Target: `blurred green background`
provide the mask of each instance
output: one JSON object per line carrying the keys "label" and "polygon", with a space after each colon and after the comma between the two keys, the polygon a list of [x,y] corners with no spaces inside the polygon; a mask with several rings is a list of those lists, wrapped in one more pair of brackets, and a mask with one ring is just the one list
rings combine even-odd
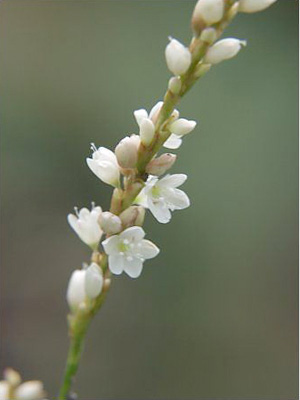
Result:
{"label": "blurred green background", "polygon": [[[150,214],[145,224],[148,235],[161,249],[160,257],[146,263],[141,278],[133,281],[126,276],[116,277],[106,303],[90,330],[76,385],[81,399],[285,399],[298,399],[298,91],[298,1],[280,0],[267,11],[251,15],[240,15],[225,35],[248,39],[248,45],[235,59],[217,66],[188,94],[179,107],[182,116],[199,121],[196,131],[185,140],[173,172],[187,173],[189,178],[184,187],[193,205],[187,210],[175,213],[169,225],[159,225]],[[124,136],[138,131],[131,112],[140,107],[150,108],[163,95],[169,75],[163,58],[168,34],[188,43],[191,35],[189,23],[194,1],[2,1],[0,8],[1,125],[2,231],[1,303],[2,307],[1,370],[8,365],[20,370],[25,379],[42,379],[52,399],[56,395],[64,365],[68,342],[67,336],[65,290],[71,271],[89,258],[89,252],[67,225],[66,216],[74,206],[88,206],[92,200],[108,209],[111,188],[101,183],[84,164],[91,142],[112,148]]]}

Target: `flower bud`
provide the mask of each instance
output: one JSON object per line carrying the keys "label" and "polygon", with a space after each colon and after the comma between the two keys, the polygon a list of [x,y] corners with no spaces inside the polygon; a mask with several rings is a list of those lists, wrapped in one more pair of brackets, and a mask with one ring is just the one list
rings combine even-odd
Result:
{"label": "flower bud", "polygon": [[247,13],[252,13],[261,11],[267,8],[273,4],[277,0],[240,0],[239,5],[239,11]]}
{"label": "flower bud", "polygon": [[154,123],[148,118],[146,118],[142,120],[140,124],[140,130],[139,135],[140,133],[140,139],[142,143],[146,146],[150,144],[154,136],[155,132],[155,128]]}
{"label": "flower bud", "polygon": [[172,133],[176,134],[181,136],[189,133],[195,128],[196,124],[196,122],[191,120],[183,119],[185,118],[180,118],[170,124],[169,129]]}
{"label": "flower bud", "polygon": [[107,234],[114,234],[119,233],[122,229],[122,223],[119,217],[110,212],[104,212],[100,215],[99,222],[101,227],[103,231]]}
{"label": "flower bud", "polygon": [[86,271],[84,270],[74,270],[69,281],[67,292],[67,299],[70,309],[77,309],[80,305],[81,303],[85,301],[85,279]]}
{"label": "flower bud", "polygon": [[91,299],[93,299],[97,297],[101,292],[103,285],[103,274],[101,269],[96,263],[92,263],[87,269],[85,272],[86,272],[85,281],[85,288],[86,296]]}
{"label": "flower bud", "polygon": [[3,400],[9,400],[10,385],[9,384],[7,381],[2,380],[1,382],[0,380],[0,399]]}
{"label": "flower bud", "polygon": [[156,175],[158,176],[163,174],[169,169],[170,169],[176,160],[177,156],[173,154],[168,153],[164,154],[163,154],[157,158],[156,158],[149,162],[149,163],[146,168],[146,172],[152,175]]}
{"label": "flower bud", "polygon": [[200,36],[200,39],[205,42],[211,44],[217,39],[217,33],[215,29],[210,27],[203,30]]}
{"label": "flower bud", "polygon": [[180,92],[182,84],[181,83],[181,79],[178,77],[171,77],[169,81],[168,88],[172,93],[177,94]]}
{"label": "flower bud", "polygon": [[171,39],[165,50],[165,54],[167,65],[170,71],[176,76],[184,74],[190,66],[192,57],[190,52],[188,48],[187,48],[182,44],[178,41],[174,39]]}
{"label": "flower bud", "polygon": [[210,64],[199,63],[196,67],[194,74],[195,77],[198,78],[202,77],[204,75],[210,70],[212,65]]}
{"label": "flower bud", "polygon": [[228,59],[233,58],[240,50],[242,46],[246,46],[246,41],[242,41],[238,39],[232,38],[227,38],[217,42],[211,47],[209,48],[205,57],[204,62],[210,64],[216,64]]}
{"label": "flower bud", "polygon": [[10,386],[15,387],[21,384],[21,377],[19,373],[13,369],[11,368],[6,368],[4,371],[4,379],[8,382]]}
{"label": "flower bud", "polygon": [[120,214],[120,218],[122,222],[124,228],[126,228],[132,226],[142,226],[144,221],[145,213],[145,209],[141,206],[131,206],[125,210]]}
{"label": "flower bud", "polygon": [[38,381],[28,381],[24,383],[23,383],[15,390],[15,394],[14,398],[17,400],[39,400],[43,398],[44,396],[44,391],[42,382]]}
{"label": "flower bud", "polygon": [[123,138],[116,147],[115,150],[115,154],[117,158],[118,164],[123,168],[134,168],[136,164],[138,156],[137,153],[140,142],[138,135],[131,135],[133,136]]}
{"label": "flower bud", "polygon": [[218,22],[222,19],[224,12],[224,0],[198,0],[193,12],[192,21],[192,28],[197,37],[205,27],[213,24]]}

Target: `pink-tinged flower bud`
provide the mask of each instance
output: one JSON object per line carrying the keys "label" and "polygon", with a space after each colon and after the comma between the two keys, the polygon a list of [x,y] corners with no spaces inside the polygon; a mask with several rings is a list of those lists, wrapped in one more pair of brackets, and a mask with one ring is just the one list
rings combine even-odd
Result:
{"label": "pink-tinged flower bud", "polygon": [[126,228],[132,226],[142,226],[144,221],[145,213],[145,209],[141,206],[131,206],[125,210],[120,214],[120,218],[122,222],[124,228]]}
{"label": "pink-tinged flower bud", "polygon": [[140,143],[140,139],[137,135],[133,135],[129,137],[128,136],[121,140],[115,149],[115,154],[117,158],[118,164],[123,168],[134,168],[136,164],[138,156],[137,151],[138,153],[138,147]]}
{"label": "pink-tinged flower bud", "polygon": [[261,11],[267,8],[273,4],[277,0],[240,0],[239,5],[239,11],[247,13],[252,13]]}
{"label": "pink-tinged flower bud", "polygon": [[142,143],[146,146],[150,144],[154,136],[155,132],[155,127],[153,122],[148,118],[145,118],[141,121],[140,126],[140,130],[139,135],[140,133],[140,139]]}
{"label": "pink-tinged flower bud", "polygon": [[221,62],[234,57],[241,50],[242,46],[246,46],[246,41],[242,41],[238,39],[232,38],[227,38],[217,42],[211,47],[209,48],[205,57],[204,62],[210,64],[217,64]]}
{"label": "pink-tinged flower bud", "polygon": [[220,21],[224,14],[224,0],[198,0],[193,12],[192,19],[192,28],[197,37],[205,27],[216,23]]}
{"label": "pink-tinged flower bud", "polygon": [[177,157],[176,155],[170,153],[166,153],[150,161],[146,168],[146,172],[152,175],[154,175],[158,176],[163,174],[172,167],[172,166],[175,162]]}
{"label": "pink-tinged flower bud", "polygon": [[100,226],[105,233],[108,234],[114,234],[119,233],[122,229],[122,223],[119,217],[110,212],[103,212],[100,216],[99,220]]}
{"label": "pink-tinged flower bud", "polygon": [[184,74],[190,66],[191,62],[191,54],[188,48],[175,39],[171,39],[165,50],[165,54],[167,65],[170,71],[176,76]]}

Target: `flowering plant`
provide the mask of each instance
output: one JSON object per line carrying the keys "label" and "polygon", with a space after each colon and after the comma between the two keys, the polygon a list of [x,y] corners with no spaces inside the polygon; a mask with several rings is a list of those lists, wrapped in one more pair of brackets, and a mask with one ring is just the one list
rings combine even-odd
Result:
{"label": "flowering plant", "polygon": [[[72,382],[78,368],[86,333],[91,321],[102,305],[111,286],[113,275],[127,274],[130,278],[138,278],[142,273],[144,262],[157,256],[160,251],[156,244],[145,238],[146,234],[142,228],[147,208],[158,222],[165,224],[170,222],[174,210],[182,210],[190,206],[190,201],[187,195],[181,188],[188,176],[184,174],[170,174],[169,171],[176,161],[177,155],[170,153],[158,154],[162,148],[176,150],[181,146],[186,136],[196,129],[196,121],[181,118],[176,106],[184,95],[215,65],[232,58],[246,45],[246,41],[233,38],[219,39],[225,29],[239,12],[251,13],[261,11],[271,5],[276,0],[198,0],[192,15],[193,37],[188,47],[171,37],[165,49],[166,64],[172,75],[168,83],[168,87],[163,99],[157,102],[149,112],[142,108],[133,112],[137,125],[137,133],[122,139],[113,150],[91,144],[92,155],[86,158],[86,164],[94,175],[103,182],[113,187],[110,210],[104,212],[100,205],[92,204],[91,209],[85,208],[75,209],[75,214],[69,214],[67,218],[71,227],[78,236],[91,250],[91,259],[79,269],[74,270],[70,278],[67,291],[67,300],[70,310],[68,317],[70,345],[65,372],[59,395],[60,400],[72,398]],[[26,396],[25,390],[17,379],[13,381],[11,371],[0,384],[1,399],[41,399],[44,395],[42,387],[36,384],[34,393]]]}

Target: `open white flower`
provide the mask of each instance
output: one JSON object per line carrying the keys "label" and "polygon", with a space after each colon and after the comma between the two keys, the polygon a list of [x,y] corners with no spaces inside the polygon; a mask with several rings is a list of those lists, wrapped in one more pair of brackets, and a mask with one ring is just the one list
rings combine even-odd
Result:
{"label": "open white flower", "polygon": [[175,174],[171,175],[167,175],[161,179],[151,176],[149,177],[145,187],[135,201],[149,209],[157,220],[162,223],[168,223],[171,218],[171,211],[183,209],[189,207],[190,203],[188,196],[181,190],[176,188],[183,184],[188,177],[184,174]]}
{"label": "open white flower", "polygon": [[72,310],[75,310],[82,306],[84,306],[87,299],[93,299],[97,297],[101,292],[103,285],[103,276],[102,271],[96,263],[92,263],[87,269],[78,270],[74,270],[69,281],[67,292],[67,300],[69,305]]}
{"label": "open white flower", "polygon": [[75,207],[76,215],[70,213],[67,218],[70,225],[77,234],[82,241],[92,248],[95,249],[98,245],[102,235],[102,231],[99,224],[99,218],[102,212],[101,207],[97,206],[96,208],[93,204],[91,211],[86,208],[82,208],[79,212]]}
{"label": "open white flower", "polygon": [[98,150],[92,142],[91,147],[93,151],[92,158],[87,158],[86,160],[87,164],[94,174],[105,183],[118,187],[119,186],[120,172],[118,162],[115,154],[110,150],[104,147],[99,147]]}
{"label": "open white flower", "polygon": [[171,133],[171,134],[168,139],[167,139],[163,145],[166,148],[171,149],[175,149],[179,148],[182,143],[182,137],[187,134],[191,132],[196,126],[196,122],[191,120],[188,120],[183,118],[179,118],[179,114],[178,110],[174,110],[171,117],[172,117],[172,122],[168,125],[168,129]]}
{"label": "open white flower", "polygon": [[118,235],[112,236],[102,242],[105,251],[108,255],[108,263],[110,271],[114,274],[119,275],[124,271],[126,273],[132,278],[136,278],[140,276],[143,267],[143,263],[146,259],[150,259],[154,257],[159,253],[159,249],[150,241],[144,239],[145,233],[141,227],[135,226],[128,228]]}

